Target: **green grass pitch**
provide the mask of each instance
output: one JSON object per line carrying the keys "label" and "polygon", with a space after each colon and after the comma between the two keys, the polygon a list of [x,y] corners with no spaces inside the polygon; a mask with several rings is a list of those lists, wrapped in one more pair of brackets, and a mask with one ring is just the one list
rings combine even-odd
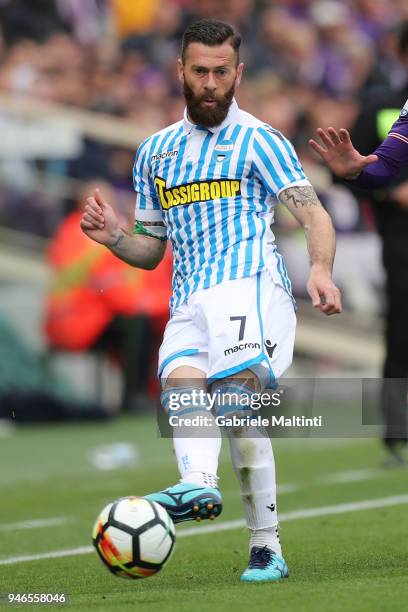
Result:
{"label": "green grass pitch", "polygon": [[[131,610],[193,612],[225,610],[275,610],[303,612],[396,611],[406,609],[408,598],[408,502],[347,512],[281,521],[281,538],[290,573],[290,579],[270,584],[241,584],[238,578],[248,559],[248,537],[245,527],[178,538],[174,555],[166,567],[154,577],[136,582],[111,576],[94,553],[28,561],[11,564],[1,562],[16,556],[41,554],[89,545],[92,525],[97,514],[106,503],[124,495],[141,495],[174,483],[177,477],[170,440],[158,439],[153,419],[127,419],[108,424],[73,425],[18,429],[15,434],[0,441],[0,593],[19,593],[64,592],[69,596],[68,610]],[[378,467],[383,453],[377,440],[298,440],[277,440],[274,444],[278,478],[278,508],[282,517],[292,511],[408,495],[408,469],[385,470]],[[140,449],[140,461],[136,467],[104,472],[93,468],[88,459],[90,449],[98,445],[118,441],[134,442]],[[230,463],[227,445],[225,441],[220,465],[221,487],[225,502],[224,513],[212,526],[243,517],[238,488]],[[10,524],[62,516],[61,524],[35,528],[12,528]],[[10,606],[3,603],[1,609],[30,608],[34,605]],[[207,522],[196,526],[198,531],[206,529]],[[178,527],[178,534],[194,524]]]}

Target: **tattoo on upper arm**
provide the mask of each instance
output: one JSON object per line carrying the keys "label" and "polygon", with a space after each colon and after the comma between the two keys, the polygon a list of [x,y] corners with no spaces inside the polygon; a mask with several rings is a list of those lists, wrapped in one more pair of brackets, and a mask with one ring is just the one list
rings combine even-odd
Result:
{"label": "tattoo on upper arm", "polygon": [[314,189],[310,186],[296,186],[294,187],[290,187],[281,192],[279,196],[279,200],[286,205],[292,205],[296,208],[306,207],[313,206],[321,206],[319,199],[316,194]]}

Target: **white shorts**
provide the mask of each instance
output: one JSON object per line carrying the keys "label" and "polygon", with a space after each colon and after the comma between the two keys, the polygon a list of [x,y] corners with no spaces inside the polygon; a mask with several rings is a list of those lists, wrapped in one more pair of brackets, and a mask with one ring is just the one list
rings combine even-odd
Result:
{"label": "white shorts", "polygon": [[166,327],[162,344],[159,353],[159,378],[164,382],[178,366],[191,366],[199,369],[206,373],[209,384],[215,380],[230,377],[247,368],[251,369],[259,379],[264,388],[274,388],[276,379],[290,366],[293,356],[296,322],[293,300],[284,289],[273,281],[267,269],[253,276],[226,281],[191,295],[188,300],[175,310]]}

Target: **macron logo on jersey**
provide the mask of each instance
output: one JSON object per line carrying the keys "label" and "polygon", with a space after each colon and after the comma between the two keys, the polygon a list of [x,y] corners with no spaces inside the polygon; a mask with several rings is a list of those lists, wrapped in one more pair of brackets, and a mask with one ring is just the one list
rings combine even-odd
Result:
{"label": "macron logo on jersey", "polygon": [[153,155],[151,158],[151,162],[153,162],[164,159],[176,157],[178,154],[178,150],[170,150],[172,151],[167,151]]}
{"label": "macron logo on jersey", "polygon": [[202,202],[224,198],[233,198],[241,194],[241,180],[220,179],[194,182],[167,189],[165,180],[156,176],[154,181],[156,186],[159,198],[163,209],[167,210],[175,206],[182,205],[187,205],[196,202]]}

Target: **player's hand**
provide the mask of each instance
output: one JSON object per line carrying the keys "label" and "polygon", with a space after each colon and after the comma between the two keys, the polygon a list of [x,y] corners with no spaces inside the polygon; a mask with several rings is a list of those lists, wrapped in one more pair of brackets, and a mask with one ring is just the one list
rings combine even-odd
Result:
{"label": "player's hand", "polygon": [[85,234],[98,243],[108,246],[114,243],[120,230],[118,218],[112,207],[106,202],[98,189],[96,189],[93,196],[88,197],[80,223],[80,227]]}
{"label": "player's hand", "polygon": [[350,138],[349,132],[345,129],[336,130],[334,127],[329,127],[325,130],[319,127],[316,131],[321,140],[322,144],[320,144],[313,139],[309,140],[309,144],[316,152],[336,176],[350,180],[357,178],[366,166],[377,161],[378,157],[375,155],[362,156],[354,147]]}
{"label": "player's hand", "polygon": [[313,265],[311,270],[307,285],[307,289],[312,300],[313,306],[326,315],[338,314],[342,312],[341,295],[339,290],[333,282],[329,273],[324,268],[317,265]]}

